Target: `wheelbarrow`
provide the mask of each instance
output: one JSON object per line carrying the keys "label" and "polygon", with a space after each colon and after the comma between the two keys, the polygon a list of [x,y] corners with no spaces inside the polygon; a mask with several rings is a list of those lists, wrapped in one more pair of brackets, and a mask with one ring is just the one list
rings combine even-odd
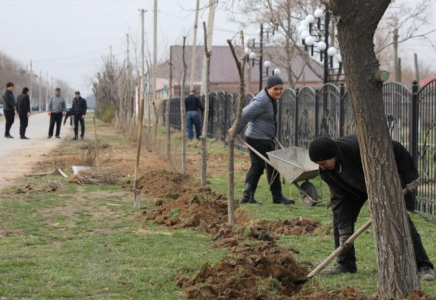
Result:
{"label": "wheelbarrow", "polygon": [[[317,192],[315,185],[308,180],[319,176],[319,167],[311,161],[308,154],[308,150],[298,147],[283,148],[280,143],[276,141],[282,149],[270,152],[267,153],[268,158],[265,157],[243,140],[238,137],[236,138],[262,159],[276,170],[289,182],[295,185],[299,192],[302,203],[308,206],[314,206],[322,201]],[[305,181],[300,185],[298,183],[302,181]]]}

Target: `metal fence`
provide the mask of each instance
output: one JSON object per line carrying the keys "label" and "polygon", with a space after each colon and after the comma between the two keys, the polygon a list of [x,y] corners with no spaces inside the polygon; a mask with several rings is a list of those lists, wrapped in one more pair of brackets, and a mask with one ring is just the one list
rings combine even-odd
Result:
{"label": "metal fence", "polygon": [[[436,216],[436,80],[430,82],[420,89],[416,81],[411,89],[401,83],[395,82],[385,84],[383,88],[383,97],[386,115],[386,120],[392,139],[400,142],[409,150],[419,170],[423,183],[418,189],[417,196],[417,211],[421,213]],[[278,129],[277,136],[279,140],[285,147],[292,146],[308,148],[312,140],[321,136],[326,136],[334,139],[357,132],[351,106],[350,95],[342,84],[338,87],[332,84],[327,84],[318,89],[309,87],[293,90],[287,88],[279,101],[277,117]],[[222,92],[217,94],[210,94],[209,124],[206,136],[224,141],[226,136],[227,129],[230,128],[235,116],[237,95]],[[170,110],[170,122],[172,127],[180,129],[180,99],[172,99]],[[253,94],[249,94],[243,98],[246,106],[253,98]],[[165,118],[167,99],[163,105],[163,121]]]}

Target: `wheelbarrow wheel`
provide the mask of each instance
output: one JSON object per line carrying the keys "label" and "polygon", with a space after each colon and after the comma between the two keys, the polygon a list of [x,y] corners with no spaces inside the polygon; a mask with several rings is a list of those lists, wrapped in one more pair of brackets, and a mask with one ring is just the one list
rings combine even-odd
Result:
{"label": "wheelbarrow wheel", "polygon": [[309,206],[314,206],[318,203],[320,202],[316,187],[315,185],[308,181],[307,181],[300,185],[300,197],[302,201],[303,204]]}

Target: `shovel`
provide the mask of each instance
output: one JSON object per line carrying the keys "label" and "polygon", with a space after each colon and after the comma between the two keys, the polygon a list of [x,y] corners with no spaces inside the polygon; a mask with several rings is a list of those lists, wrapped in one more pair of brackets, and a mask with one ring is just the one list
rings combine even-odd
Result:
{"label": "shovel", "polygon": [[[303,277],[294,278],[292,281],[297,282],[304,282],[311,278],[317,274],[321,271],[336,257],[345,249],[345,246],[339,246],[336,250],[331,253],[324,261],[308,274],[307,276]],[[355,232],[344,244],[344,245],[351,244],[369,227],[370,227],[372,223],[372,219],[369,219],[366,223]],[[402,194],[404,196],[409,192],[409,188],[405,187],[407,188],[403,189]]]}

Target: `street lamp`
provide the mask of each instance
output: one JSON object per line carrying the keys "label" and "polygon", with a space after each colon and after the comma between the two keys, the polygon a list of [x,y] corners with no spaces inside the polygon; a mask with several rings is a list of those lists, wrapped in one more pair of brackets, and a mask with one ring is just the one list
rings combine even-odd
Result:
{"label": "street lamp", "polygon": [[[301,21],[298,30],[304,46],[307,51],[310,46],[310,55],[315,57],[315,53],[319,53],[319,57],[324,66],[324,70],[323,83],[325,84],[329,82],[329,77],[335,75],[339,77],[342,75],[342,58],[335,47],[330,46],[329,42],[330,35],[329,31],[330,19],[330,12],[327,7],[324,12],[322,9],[316,9],[313,15],[309,15]],[[335,64],[334,59],[339,67],[336,69],[334,68]],[[324,24],[322,24],[321,19],[324,15]]]}

